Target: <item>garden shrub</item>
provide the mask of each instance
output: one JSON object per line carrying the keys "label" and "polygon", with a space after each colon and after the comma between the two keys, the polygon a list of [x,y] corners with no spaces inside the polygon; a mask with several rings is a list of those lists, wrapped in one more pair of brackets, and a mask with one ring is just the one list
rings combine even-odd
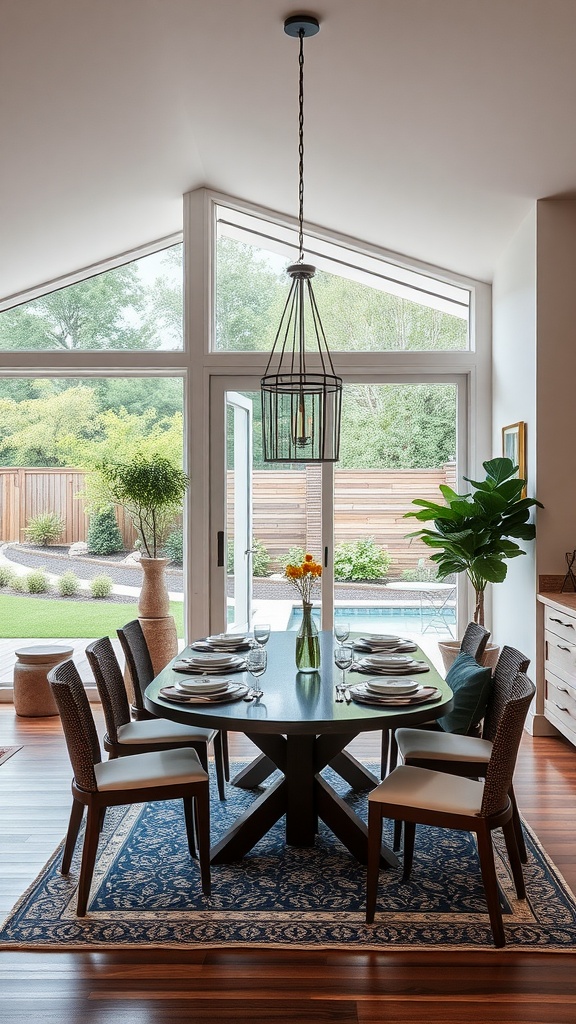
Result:
{"label": "garden shrub", "polygon": [[74,596],[79,592],[80,584],[78,577],[73,571],[66,571],[57,581],[57,587],[59,592],[62,597],[70,597]]}
{"label": "garden shrub", "polygon": [[387,551],[376,544],[373,537],[353,542],[344,542],[336,546],[334,553],[334,579],[338,581],[357,581],[380,580],[386,576],[392,560],[391,556]]}
{"label": "garden shrub", "polygon": [[90,582],[90,590],[93,598],[102,599],[109,597],[112,592],[113,582],[109,576],[103,574],[95,577]]}
{"label": "garden shrub", "polygon": [[412,569],[406,569],[401,574],[401,580],[409,582],[429,582],[437,580],[437,571],[436,567],[426,563],[424,559],[419,559],[416,567]]}
{"label": "garden shrub", "polygon": [[264,544],[260,541],[253,539],[252,548],[253,546],[253,559],[252,566],[253,576],[258,577],[266,577],[269,573],[269,568],[271,559],[267,549]]}
{"label": "garden shrub", "polygon": [[180,528],[172,531],[167,538],[165,545],[165,549],[166,557],[170,558],[172,562],[181,566],[183,563],[183,530]]}
{"label": "garden shrub", "polygon": [[25,578],[26,587],[29,593],[34,594],[38,594],[45,593],[49,590],[50,586],[48,578],[45,572],[41,570],[36,570],[27,574]]}
{"label": "garden shrub", "polygon": [[65,522],[56,512],[45,512],[31,518],[25,530],[25,535],[28,541],[34,544],[44,546],[59,539],[63,533],[65,528]]}
{"label": "garden shrub", "polygon": [[11,589],[19,593],[26,593],[28,588],[27,587],[27,582],[25,577],[14,574],[14,576],[10,585]]}
{"label": "garden shrub", "polygon": [[295,565],[300,565],[304,560],[306,552],[304,548],[299,546],[292,546],[289,550],[287,554],[280,557],[279,562],[284,570],[288,564]]}
{"label": "garden shrub", "polygon": [[121,552],[125,549],[121,533],[118,526],[113,507],[93,513],[90,517],[87,539],[88,553],[105,556]]}
{"label": "garden shrub", "polygon": [[4,565],[0,565],[0,588],[4,587],[8,587],[12,586],[15,575],[14,571],[8,566]]}

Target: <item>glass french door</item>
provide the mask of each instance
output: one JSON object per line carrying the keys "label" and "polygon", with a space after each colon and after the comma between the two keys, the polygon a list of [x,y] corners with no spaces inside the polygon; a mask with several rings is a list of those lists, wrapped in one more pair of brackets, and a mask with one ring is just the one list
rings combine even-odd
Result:
{"label": "glass french door", "polygon": [[466,378],[428,381],[356,381],[345,385],[340,463],[287,466],[262,463],[259,382],[253,378],[212,377],[211,507],[214,529],[226,539],[211,588],[213,628],[245,629],[257,620],[270,622],[273,629],[298,629],[300,599],[283,577],[285,564],[309,552],[324,566],[322,585],[315,597],[314,614],[322,628],[332,629],[334,616],[348,619],[352,629],[400,633],[443,640],[457,634],[458,595],[456,581],[436,582],[428,548],[405,537],[419,525],[405,516],[415,498],[440,499],[440,484],[457,487],[457,466],[464,464],[466,425]]}

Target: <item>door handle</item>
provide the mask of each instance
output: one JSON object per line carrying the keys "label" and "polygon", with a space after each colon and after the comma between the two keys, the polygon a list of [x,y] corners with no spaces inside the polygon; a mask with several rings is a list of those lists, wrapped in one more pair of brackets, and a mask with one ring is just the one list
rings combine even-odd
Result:
{"label": "door handle", "polygon": [[224,567],[224,531],[218,531],[217,536],[217,567]]}

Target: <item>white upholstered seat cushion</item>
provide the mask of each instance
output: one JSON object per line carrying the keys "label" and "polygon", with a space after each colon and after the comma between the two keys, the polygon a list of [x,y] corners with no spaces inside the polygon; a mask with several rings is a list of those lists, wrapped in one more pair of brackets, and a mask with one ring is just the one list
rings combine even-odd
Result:
{"label": "white upholstered seat cushion", "polygon": [[135,789],[205,780],[209,777],[201,766],[196,752],[190,748],[181,748],[135,754],[102,762],[93,767],[99,791],[107,791],[121,789]]}
{"label": "white upholstered seat cushion", "polygon": [[491,741],[475,737],[437,731],[430,731],[412,728],[398,728],[396,734],[399,754],[404,761],[416,758],[463,761],[467,761],[479,763],[487,763],[490,758],[492,750],[492,745]]}
{"label": "white upholstered seat cushion", "polygon": [[139,721],[131,721],[119,727],[117,733],[119,742],[123,744],[142,744],[149,743],[153,744],[164,743],[168,744],[199,741],[208,743],[215,737],[215,730],[200,727],[183,725],[164,719],[158,718]]}
{"label": "white upholstered seat cushion", "polygon": [[415,766],[401,765],[393,770],[376,789],[369,793],[369,802],[377,802],[389,804],[397,804],[403,807],[421,808],[437,812],[470,815],[478,815],[480,811],[484,787],[484,783]]}

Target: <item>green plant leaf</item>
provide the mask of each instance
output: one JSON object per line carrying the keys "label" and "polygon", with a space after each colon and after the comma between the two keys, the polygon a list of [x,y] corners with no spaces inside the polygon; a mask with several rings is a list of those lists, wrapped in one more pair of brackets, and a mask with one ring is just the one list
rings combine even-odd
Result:
{"label": "green plant leaf", "polygon": [[[486,471],[487,477],[491,478],[497,485],[507,480],[514,475],[518,468],[511,460],[507,458],[500,457],[483,462],[483,467]],[[525,486],[525,481],[522,481],[522,486]]]}
{"label": "green plant leaf", "polygon": [[507,567],[502,560],[494,556],[488,556],[475,559],[472,564],[471,571],[489,582],[494,583],[502,582],[506,578],[507,572]]}

